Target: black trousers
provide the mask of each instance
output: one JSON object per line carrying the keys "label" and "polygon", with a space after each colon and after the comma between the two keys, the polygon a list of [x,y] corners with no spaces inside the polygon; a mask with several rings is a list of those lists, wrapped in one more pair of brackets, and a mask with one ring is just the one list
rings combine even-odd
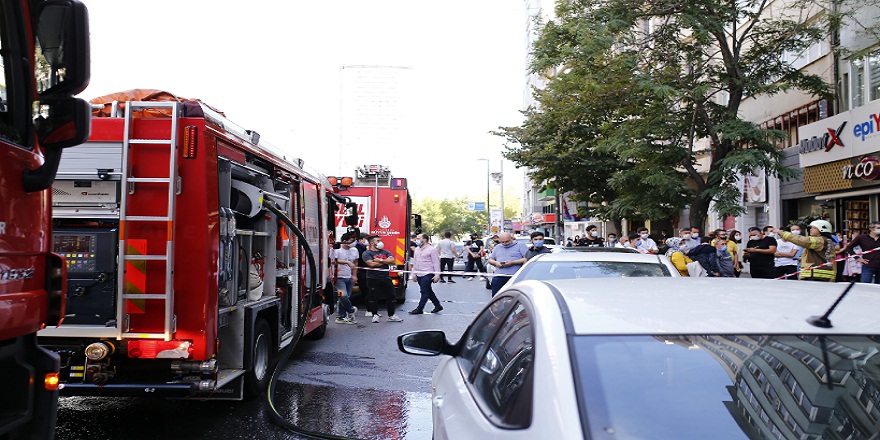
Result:
{"label": "black trousers", "polygon": [[[440,268],[441,272],[452,272],[454,262],[454,258],[440,258]],[[452,275],[447,274],[448,280],[452,280]],[[443,274],[440,275],[440,280],[443,280]]]}
{"label": "black trousers", "polygon": [[751,278],[771,279],[775,277],[776,270],[774,266],[762,266],[751,263],[750,268],[751,274]]}
{"label": "black trousers", "polygon": [[487,272],[484,266],[481,258],[474,258],[468,255],[468,260],[466,266],[466,272],[473,272],[475,263],[479,271],[483,273]]}
{"label": "black trousers", "polygon": [[380,279],[367,279],[368,291],[367,302],[368,310],[375,315],[378,311],[378,301],[385,299],[387,311],[389,317],[395,314],[395,297],[394,286],[390,278],[382,278]]}
{"label": "black trousers", "polygon": [[[779,266],[774,269],[776,269],[775,278],[783,277],[783,276],[797,272],[797,265],[787,265],[785,266]],[[796,280],[799,278],[796,276],[791,276],[784,279],[792,280]]]}

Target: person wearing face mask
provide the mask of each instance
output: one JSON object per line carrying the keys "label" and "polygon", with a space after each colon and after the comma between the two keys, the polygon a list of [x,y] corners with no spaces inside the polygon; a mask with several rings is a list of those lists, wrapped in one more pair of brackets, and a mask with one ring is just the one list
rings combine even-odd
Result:
{"label": "person wearing face mask", "polygon": [[[733,269],[732,274],[736,275],[740,270],[739,249],[737,245],[731,240],[727,231],[723,229],[716,229],[713,233],[714,237],[709,244],[714,247],[718,241],[724,241],[726,248],[730,255],[729,259],[732,264]],[[728,259],[721,256],[719,256],[719,263],[725,266]],[[723,257],[723,263],[721,262]]]}
{"label": "person wearing face mask", "polygon": [[[774,255],[775,258],[774,262],[776,270],[775,278],[786,277],[785,279],[795,279],[797,278],[787,276],[798,271],[796,256],[802,248],[801,247],[782,237],[777,242],[777,249]],[[800,227],[796,225],[791,225],[790,230],[791,234],[795,236],[800,236]]]}
{"label": "person wearing face mask", "polygon": [[526,255],[528,251],[528,247],[524,244],[515,241],[511,234],[504,232],[499,235],[499,245],[494,248],[489,258],[488,263],[496,268],[495,273],[491,281],[491,288],[493,297],[509,280],[511,276],[496,276],[499,275],[514,275],[527,260]]}
{"label": "person wearing face mask", "polygon": [[352,305],[350,299],[353,288],[353,283],[357,283],[357,261],[359,257],[359,253],[357,249],[351,245],[355,242],[353,233],[349,232],[342,235],[339,249],[334,249],[332,256],[336,263],[337,267],[337,278],[335,286],[339,294],[338,301],[338,313],[335,323],[340,324],[357,324],[355,316],[357,308]]}
{"label": "person wearing face mask", "polygon": [[658,254],[659,250],[655,242],[650,238],[647,227],[642,227],[638,229],[639,241],[636,246],[642,253]]}
{"label": "person wearing face mask", "polygon": [[586,233],[584,238],[581,241],[579,245],[581,246],[594,247],[604,247],[604,241],[599,235],[598,229],[596,225],[589,225],[586,229]]}
{"label": "person wearing face mask", "polygon": [[[856,254],[855,247],[859,246],[863,252],[875,249],[880,248],[880,222],[876,221],[872,221],[869,225],[869,233],[858,235],[843,249],[842,253],[852,256]],[[880,250],[868,254],[857,257],[855,260],[862,264],[860,282],[865,283],[869,283],[880,284]]]}
{"label": "person wearing face mask", "polygon": [[[764,235],[761,229],[752,226],[749,230],[749,240],[746,245],[744,257],[749,259],[750,265],[751,278],[771,279],[775,277],[775,254],[777,246],[777,242],[774,237]],[[771,233],[773,228],[769,226],[764,228],[767,233]]]}
{"label": "person wearing face mask", "polygon": [[525,256],[528,261],[535,256],[541,254],[547,253],[551,253],[550,249],[544,246],[544,236],[542,232],[537,231],[530,234],[530,240],[532,245],[528,250]]}
{"label": "person wearing face mask", "polygon": [[416,248],[414,252],[411,280],[417,281],[420,287],[420,300],[417,307],[409,312],[409,314],[424,314],[423,309],[429,299],[435,306],[431,312],[433,314],[439,313],[443,308],[433,290],[432,284],[438,282],[440,278],[440,256],[438,250],[429,243],[429,239],[427,235],[423,233],[417,235],[414,241]]}
{"label": "person wearing face mask", "polygon": [[403,321],[395,313],[395,302],[394,287],[390,277],[389,268],[395,264],[395,259],[390,252],[384,249],[384,244],[380,236],[371,236],[370,241],[370,247],[362,256],[368,268],[378,270],[367,270],[367,279],[368,293],[367,297],[368,311],[366,316],[372,316],[372,323],[378,323],[381,316],[378,312],[378,300],[385,298],[389,322],[399,322]]}
{"label": "person wearing face mask", "polygon": [[607,247],[616,247],[617,241],[617,234],[616,234],[612,232],[607,235],[607,239],[605,242],[604,246]]}
{"label": "person wearing face mask", "polygon": [[777,229],[773,231],[784,239],[804,247],[804,251],[801,261],[801,268],[799,279],[803,280],[832,282],[836,282],[836,266],[833,261],[835,255],[834,242],[832,238],[832,227],[829,221],[823,220],[815,220],[809,224],[810,231],[808,236],[795,235],[790,232]]}

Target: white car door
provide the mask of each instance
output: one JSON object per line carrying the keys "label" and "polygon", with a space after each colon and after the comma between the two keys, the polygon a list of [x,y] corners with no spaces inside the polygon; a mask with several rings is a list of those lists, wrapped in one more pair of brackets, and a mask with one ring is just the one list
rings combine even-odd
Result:
{"label": "white car door", "polygon": [[436,370],[434,376],[433,418],[435,439],[534,438],[535,432],[529,429],[532,420],[533,386],[532,374],[534,361],[533,342],[534,334],[526,307],[509,297],[502,297],[497,300],[478,317],[467,333],[463,336],[461,353],[455,357],[444,360]]}

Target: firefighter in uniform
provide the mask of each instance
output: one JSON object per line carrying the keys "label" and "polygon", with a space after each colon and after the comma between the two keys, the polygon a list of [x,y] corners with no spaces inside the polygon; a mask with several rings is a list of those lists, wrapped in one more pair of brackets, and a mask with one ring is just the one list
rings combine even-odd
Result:
{"label": "firefighter in uniform", "polygon": [[[799,276],[800,280],[823,281],[834,282],[836,277],[836,264],[833,263],[836,252],[834,242],[830,237],[832,232],[832,225],[826,220],[815,220],[809,224],[810,229],[809,236],[801,236],[776,228],[775,232],[784,239],[803,247],[804,251],[801,260],[801,271]],[[821,268],[812,268],[821,265]]]}

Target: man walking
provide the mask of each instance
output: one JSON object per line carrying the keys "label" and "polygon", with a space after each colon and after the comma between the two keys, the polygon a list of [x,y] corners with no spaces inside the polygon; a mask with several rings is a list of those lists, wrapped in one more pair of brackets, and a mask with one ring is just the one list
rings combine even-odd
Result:
{"label": "man walking", "polygon": [[528,248],[525,244],[516,242],[510,233],[504,232],[499,235],[499,245],[494,248],[488,262],[492,265],[496,267],[495,274],[492,278],[491,283],[491,288],[493,297],[510,279],[510,276],[497,276],[500,275],[512,275],[516,273],[523,264],[527,261],[526,256]]}
{"label": "man walking", "polygon": [[[750,265],[750,272],[752,278],[770,279],[775,277],[775,255],[777,248],[777,240],[771,236],[765,236],[761,229],[754,227],[749,227],[749,238],[744,251],[744,258],[748,258]],[[764,228],[764,232],[771,232],[773,228],[770,225]]]}
{"label": "man walking", "polygon": [[[483,264],[481,255],[484,245],[483,241],[478,239],[476,234],[471,234],[469,241],[465,243],[465,248],[468,254],[465,272],[473,273],[475,263],[480,273],[485,273],[486,269]],[[465,279],[470,280],[474,278],[472,275],[468,275]]]}
{"label": "man walking", "polygon": [[[869,224],[869,233],[859,235],[848,244],[842,252],[848,255],[854,253],[853,248],[860,245],[863,252],[880,247],[880,222],[874,221]],[[876,251],[859,257],[855,260],[863,264],[859,282],[880,284],[880,251]]]}
{"label": "man walking", "polygon": [[[451,239],[451,232],[444,232],[444,238],[438,242],[437,247],[439,251],[440,261],[440,278],[439,282],[444,283],[456,283],[452,278],[451,272],[452,272],[455,259],[459,257],[459,255],[455,248],[455,244]],[[442,272],[447,272],[448,281],[443,279]]]}
{"label": "man walking", "polygon": [[380,323],[377,300],[385,298],[389,322],[402,322],[401,318],[397,317],[395,313],[395,302],[394,289],[389,272],[389,267],[394,264],[395,260],[391,253],[384,249],[384,244],[380,236],[371,236],[370,241],[370,248],[364,252],[362,257],[367,267],[368,307],[368,316],[372,316],[372,323]]}
{"label": "man walking", "polygon": [[421,296],[417,307],[409,312],[411,314],[424,314],[423,309],[429,299],[433,303],[434,309],[430,313],[439,313],[443,308],[433,290],[432,283],[439,282],[440,257],[439,253],[429,242],[428,236],[423,233],[417,236],[415,240],[416,249],[415,247],[411,280],[417,281],[420,287]]}
{"label": "man walking", "polygon": [[347,232],[341,236],[340,249],[333,249],[333,257],[336,261],[337,267],[337,278],[335,286],[339,294],[338,305],[338,314],[335,322],[339,324],[357,324],[355,316],[357,308],[352,305],[350,300],[353,288],[353,283],[357,282],[357,262],[360,255],[357,249],[351,246],[355,241],[353,232]]}

